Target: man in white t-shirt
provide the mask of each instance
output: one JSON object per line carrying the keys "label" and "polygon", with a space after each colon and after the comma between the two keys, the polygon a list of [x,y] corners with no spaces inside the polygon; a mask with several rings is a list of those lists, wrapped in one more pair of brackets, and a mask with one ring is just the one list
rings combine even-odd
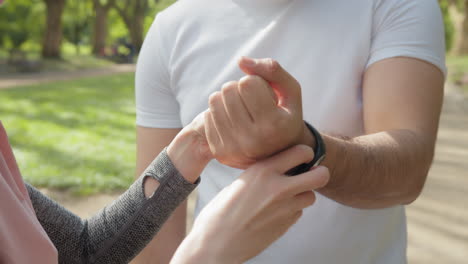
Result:
{"label": "man in white t-shirt", "polygon": [[[290,73],[302,88],[302,117],[321,133],[327,149],[327,156],[322,163],[330,169],[330,183],[318,192],[316,204],[305,210],[302,217],[285,235],[248,263],[282,264],[287,263],[406,263],[406,223],[404,205],[414,201],[421,191],[432,159],[442,100],[445,69],[443,24],[437,0],[366,0],[352,1],[328,0],[180,0],[157,16],[146,37],[138,62],[136,77],[137,130],[137,175],[170,142],[180,129],[208,107],[208,97],[229,81],[237,81],[246,74],[238,68],[237,61],[242,55],[257,58],[272,58],[280,62],[282,67],[268,67],[269,61],[260,60],[248,71],[265,79],[274,87],[275,79]],[[184,205],[170,218],[156,238],[135,261],[138,263],[167,263],[185,234],[186,205]],[[242,172],[213,161],[202,174],[196,213],[223,188]]]}

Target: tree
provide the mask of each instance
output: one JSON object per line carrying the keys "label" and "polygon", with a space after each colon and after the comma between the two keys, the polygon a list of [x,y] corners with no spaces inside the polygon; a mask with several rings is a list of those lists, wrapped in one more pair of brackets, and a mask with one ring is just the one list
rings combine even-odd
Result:
{"label": "tree", "polygon": [[22,54],[22,47],[24,43],[30,39],[38,36],[39,30],[36,23],[35,25],[35,20],[40,19],[42,11],[40,6],[38,6],[35,0],[16,0],[14,1],[8,1],[0,7],[0,47],[9,51],[10,59],[13,59],[13,57]]}
{"label": "tree", "polygon": [[102,50],[106,47],[106,41],[108,34],[108,16],[110,8],[115,5],[115,0],[93,0],[93,5],[95,14],[93,31],[92,44],[92,50],[93,54],[97,55],[101,55]]}
{"label": "tree", "polygon": [[445,33],[446,51],[450,51],[452,48],[454,40],[455,30],[454,24],[450,13],[450,8],[449,8],[452,3],[453,0],[439,0],[440,7],[442,12],[445,31]]}
{"label": "tree", "polygon": [[65,5],[65,0],[44,0],[46,7],[46,24],[45,33],[43,41],[42,52],[42,56],[45,58],[61,58],[60,50],[62,38],[62,17]]}
{"label": "tree", "polygon": [[[17,2],[9,2],[0,8],[0,32],[1,42],[4,43],[8,42],[10,48],[10,52],[14,52],[19,50],[24,42],[26,42],[29,37],[28,29],[29,29],[27,21],[22,19],[16,19],[17,17],[26,18],[30,15],[31,11],[30,3],[23,1],[19,1]],[[14,23],[10,22],[12,21],[17,21]]]}
{"label": "tree", "polygon": [[90,30],[90,22],[92,14],[92,9],[91,2],[86,0],[68,0],[67,5],[65,9],[65,14],[73,14],[64,17],[64,21],[63,32],[65,39],[74,44],[76,49],[76,53],[79,54],[80,52],[80,46],[85,41],[89,40]]}
{"label": "tree", "polygon": [[468,55],[468,9],[467,5],[464,1],[460,1],[463,3],[459,5],[459,9],[463,10],[464,16],[463,22],[462,25],[462,29],[460,33],[460,39],[461,37],[460,46],[458,52],[459,54],[464,55]]}
{"label": "tree", "polygon": [[[116,9],[123,20],[129,32],[131,42],[136,49],[138,53],[143,43],[144,27],[144,21],[146,13],[149,11],[149,4],[148,0],[120,0],[115,2],[112,6]],[[158,3],[158,0],[154,1]]]}
{"label": "tree", "polygon": [[[444,21],[446,25],[446,35],[457,35],[458,40],[456,46],[454,50],[456,54],[463,55],[468,55],[468,5],[465,0],[439,0],[444,17]],[[453,24],[448,26],[448,23],[452,23],[450,16],[449,7],[451,7],[462,15],[462,19],[458,28],[457,33]],[[447,40],[447,46],[451,47],[453,36],[450,36]]]}

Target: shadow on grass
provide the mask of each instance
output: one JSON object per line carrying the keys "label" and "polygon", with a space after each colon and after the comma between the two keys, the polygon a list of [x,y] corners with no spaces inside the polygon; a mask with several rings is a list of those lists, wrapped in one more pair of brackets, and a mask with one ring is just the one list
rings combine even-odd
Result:
{"label": "shadow on grass", "polygon": [[59,82],[0,90],[0,116],[9,135],[11,143],[17,155],[19,165],[26,179],[33,184],[44,187],[70,188],[77,193],[91,193],[104,190],[112,190],[126,188],[131,182],[134,171],[135,141],[135,116],[133,74],[120,74],[118,75]]}
{"label": "shadow on grass", "polygon": [[118,76],[84,79],[71,82],[58,82],[50,84],[39,85],[9,89],[2,91],[2,101],[8,103],[0,105],[0,113],[15,115],[19,117],[39,119],[44,121],[53,122],[62,126],[66,126],[72,128],[92,126],[99,122],[104,122],[113,127],[119,129],[125,128],[115,117],[124,115],[128,118],[134,118],[134,109],[133,94],[130,90],[133,86],[133,82],[129,83],[129,77],[117,75]]}
{"label": "shadow on grass", "polygon": [[[127,188],[133,177],[133,167],[128,164],[114,161],[109,159],[103,159],[98,156],[95,157],[87,155],[83,156],[79,153],[74,154],[59,150],[51,146],[45,146],[31,142],[27,142],[17,141],[13,138],[10,142],[12,145],[25,151],[30,151],[44,155],[43,160],[50,164],[59,164],[59,167],[64,169],[59,174],[51,175],[43,175],[38,179],[34,180],[35,184],[41,187],[49,187],[63,189],[70,189],[75,192],[81,193],[80,189],[87,190],[91,188],[108,191],[119,190]],[[77,177],[73,176],[73,171],[85,168],[84,172],[89,171],[88,168],[96,168],[88,174]],[[101,179],[96,179],[96,175],[109,175],[114,179],[110,180],[100,176]]]}

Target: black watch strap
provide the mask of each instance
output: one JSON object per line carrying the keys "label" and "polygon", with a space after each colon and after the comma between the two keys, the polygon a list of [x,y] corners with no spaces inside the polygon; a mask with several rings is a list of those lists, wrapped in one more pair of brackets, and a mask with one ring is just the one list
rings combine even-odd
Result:
{"label": "black watch strap", "polygon": [[311,125],[308,122],[304,121],[305,124],[314,136],[316,144],[315,145],[314,153],[314,157],[312,161],[308,163],[304,163],[293,168],[286,172],[286,175],[293,176],[309,171],[311,167],[317,166],[321,163],[325,156],[326,151],[324,142],[319,132]]}

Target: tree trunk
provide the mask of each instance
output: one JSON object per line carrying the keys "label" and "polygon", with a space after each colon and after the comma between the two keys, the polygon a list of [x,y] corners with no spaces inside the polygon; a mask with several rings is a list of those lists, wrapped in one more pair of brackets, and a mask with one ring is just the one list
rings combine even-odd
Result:
{"label": "tree trunk", "polygon": [[468,6],[465,6],[464,10],[465,16],[463,20],[461,36],[461,42],[459,51],[460,55],[468,55]]}
{"label": "tree trunk", "polygon": [[130,38],[135,50],[137,53],[140,51],[143,41],[144,22],[144,18],[148,8],[148,0],[139,0],[137,1],[126,1],[126,6],[122,7],[116,4],[114,6],[122,18],[129,32]]}
{"label": "tree trunk", "polygon": [[44,0],[46,5],[47,12],[46,23],[46,30],[43,42],[42,53],[43,58],[60,58],[60,51],[62,36],[62,16],[65,5],[65,0]]}
{"label": "tree trunk", "polygon": [[140,15],[142,16],[136,16],[130,23],[126,23],[129,31],[132,44],[134,47],[136,52],[139,53],[140,50],[143,43],[143,21],[144,15]]}
{"label": "tree trunk", "polygon": [[111,6],[111,1],[109,0],[107,5],[101,5],[99,0],[93,0],[94,7],[95,13],[95,17],[93,35],[92,42],[93,40],[92,47],[92,51],[94,55],[101,56],[103,55],[103,51],[106,45],[106,41],[108,33],[108,22],[107,24],[108,17],[108,13]]}

